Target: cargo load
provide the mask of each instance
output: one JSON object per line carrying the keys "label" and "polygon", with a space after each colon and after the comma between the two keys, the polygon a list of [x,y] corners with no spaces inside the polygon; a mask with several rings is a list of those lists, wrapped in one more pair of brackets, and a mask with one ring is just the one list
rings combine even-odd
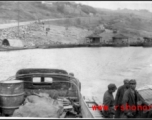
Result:
{"label": "cargo load", "polygon": [[26,98],[25,101],[22,106],[19,107],[19,109],[15,110],[13,116],[14,117],[46,117],[55,118],[59,118],[60,116],[63,112],[63,106],[62,102],[61,102],[50,97],[49,96],[48,94],[44,93],[40,93],[36,95],[31,95]]}

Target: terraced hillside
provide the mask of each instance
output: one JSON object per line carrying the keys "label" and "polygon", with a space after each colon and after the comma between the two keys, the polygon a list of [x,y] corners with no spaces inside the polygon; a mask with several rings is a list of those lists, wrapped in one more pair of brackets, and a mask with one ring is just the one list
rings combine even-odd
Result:
{"label": "terraced hillside", "polygon": [[[14,40],[19,38],[22,41],[24,45],[29,47],[32,46],[49,45],[59,44],[59,43],[63,44],[76,43],[76,44],[84,42],[86,36],[90,35],[93,32],[86,29],[84,29],[73,27],[67,27],[52,25],[46,25],[40,24],[34,23],[36,24],[32,24],[25,26],[20,26],[19,29],[19,34],[18,33],[18,27],[14,27],[5,29],[2,29],[0,32],[0,38],[1,40],[6,38],[9,39],[14,39]],[[47,35],[46,33],[46,28],[50,28],[50,29]],[[18,34],[19,36],[18,38]]]}

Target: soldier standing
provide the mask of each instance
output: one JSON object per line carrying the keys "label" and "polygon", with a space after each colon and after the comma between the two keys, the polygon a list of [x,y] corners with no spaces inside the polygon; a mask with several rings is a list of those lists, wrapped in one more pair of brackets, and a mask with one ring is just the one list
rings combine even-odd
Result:
{"label": "soldier standing", "polygon": [[124,80],[124,85],[120,86],[117,91],[115,101],[116,110],[115,114],[115,118],[120,118],[121,112],[122,114],[121,108],[120,108],[122,104],[122,100],[124,93],[129,87],[129,80],[127,79]]}
{"label": "soldier standing", "polygon": [[107,107],[109,109],[107,110],[103,110],[103,116],[107,118],[113,118],[113,116],[115,112],[114,107],[114,99],[113,94],[117,88],[115,84],[110,84],[108,85],[108,89],[104,94],[103,101],[103,105]]}

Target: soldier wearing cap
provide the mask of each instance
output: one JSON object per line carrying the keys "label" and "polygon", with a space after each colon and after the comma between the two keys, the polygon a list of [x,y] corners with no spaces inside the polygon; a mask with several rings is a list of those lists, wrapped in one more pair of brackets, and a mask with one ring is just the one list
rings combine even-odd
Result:
{"label": "soldier wearing cap", "polygon": [[122,109],[121,109],[123,113],[121,117],[122,118],[137,118],[138,114],[139,116],[139,110],[138,112],[137,105],[145,104],[146,106],[147,104],[142,97],[138,92],[136,89],[136,80],[133,79],[129,81],[130,88],[127,90],[125,92],[123,96],[122,103],[123,104]]}
{"label": "soldier wearing cap", "polygon": [[115,110],[114,112],[114,99],[113,94],[117,88],[115,84],[110,84],[108,85],[108,89],[104,94],[103,101],[103,105],[107,107],[109,109],[107,110],[103,110],[103,113],[104,117],[108,118],[112,118],[114,114]]}
{"label": "soldier wearing cap", "polygon": [[117,91],[115,99],[116,112],[115,113],[115,118],[120,118],[120,116],[122,113],[121,108],[120,108],[122,104],[122,100],[124,93],[129,87],[129,80],[128,79],[124,79],[124,85],[120,86]]}
{"label": "soldier wearing cap", "polygon": [[136,111],[132,111],[131,108],[129,110],[130,105],[132,107],[133,106],[137,106],[137,93],[135,89],[136,87],[136,80],[133,79],[129,81],[130,88],[127,90],[125,92],[123,96],[122,102],[123,106],[120,107],[124,107],[121,109],[123,113],[121,117],[122,118],[135,118],[136,114]]}

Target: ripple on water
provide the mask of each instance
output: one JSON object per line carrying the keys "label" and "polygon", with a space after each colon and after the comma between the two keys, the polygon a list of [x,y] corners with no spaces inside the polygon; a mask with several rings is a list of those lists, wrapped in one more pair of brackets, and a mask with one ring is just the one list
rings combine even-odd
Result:
{"label": "ripple on water", "polygon": [[131,47],[125,48],[103,48],[83,48],[61,49],[43,49],[31,50],[8,52],[0,52],[0,76],[1,76],[0,80],[6,79],[10,76],[14,75],[19,69],[26,68],[53,68],[64,69],[69,72],[73,72],[77,78],[81,81],[82,87],[82,94],[95,95],[95,94],[101,97],[107,89],[107,85],[112,82],[119,86],[123,84],[123,79],[128,78],[130,79],[135,77],[138,81],[137,87],[142,86],[145,82],[151,84],[152,75],[149,73],[152,73],[151,64],[152,59],[151,48],[146,49],[142,48],[135,48]]}

